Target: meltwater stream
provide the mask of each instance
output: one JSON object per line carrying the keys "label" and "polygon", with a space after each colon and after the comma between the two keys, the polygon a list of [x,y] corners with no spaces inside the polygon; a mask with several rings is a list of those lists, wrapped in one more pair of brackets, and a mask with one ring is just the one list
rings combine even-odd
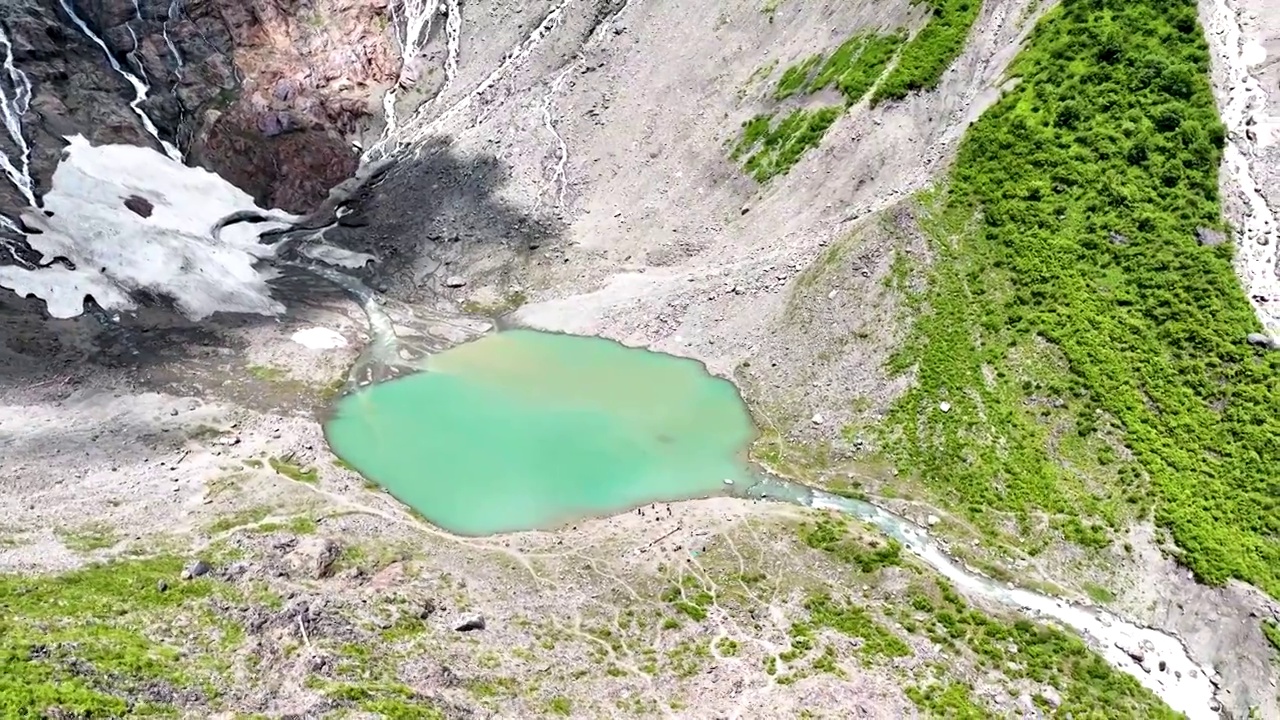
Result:
{"label": "meltwater stream", "polygon": [[30,80],[22,70],[15,66],[12,43],[0,26],[0,43],[4,50],[3,68],[5,75],[0,80],[0,113],[9,139],[17,151],[17,158],[11,159],[6,153],[0,152],[0,165],[8,178],[32,207],[37,206],[33,182],[30,173],[30,147],[23,133],[22,118],[29,108],[32,88]]}
{"label": "meltwater stream", "polygon": [[[882,508],[748,469],[743,456],[752,432],[747,411],[731,382],[711,376],[697,362],[620,345],[603,339],[514,330],[491,334],[431,356],[404,371],[359,374],[395,378],[388,382],[355,388],[342,398],[324,429],[334,452],[439,526],[471,536],[551,526],[589,515],[606,515],[651,502],[721,495],[786,502],[854,516],[897,540],[969,596],[994,601],[1034,617],[1055,621],[1084,637],[1105,659],[1193,720],[1218,718],[1212,673],[1193,661],[1179,638],[1123,620],[1110,613],[995,581],[957,563],[919,526]],[[328,269],[321,273],[349,291],[370,316],[375,341],[360,363],[401,363],[398,342],[373,293],[349,277]]]}
{"label": "meltwater stream", "polygon": [[134,91],[134,98],[128,105],[133,110],[146,130],[159,144],[170,158],[182,163],[182,154],[175,145],[161,138],[158,129],[150,117],[141,107],[141,103],[145,101],[150,90],[149,84],[122,66],[102,39],[91,30],[75,11],[74,0],[59,0],[61,7],[78,30],[101,49],[113,70],[130,84]]}

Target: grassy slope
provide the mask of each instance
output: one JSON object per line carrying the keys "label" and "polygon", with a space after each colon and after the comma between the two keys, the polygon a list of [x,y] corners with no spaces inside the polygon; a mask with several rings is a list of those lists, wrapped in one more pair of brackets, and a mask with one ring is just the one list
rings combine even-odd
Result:
{"label": "grassy slope", "polygon": [[910,92],[935,88],[946,69],[954,62],[965,46],[969,32],[981,8],[981,0],[927,0],[933,14],[929,21],[904,48],[897,64],[874,93],[872,99],[873,104],[906,97]]}
{"label": "grassy slope", "polygon": [[[201,604],[223,590],[207,579],[190,582],[175,581],[182,566],[177,559],[163,558],[94,566],[58,577],[28,578],[0,575],[0,717],[33,717],[53,708],[82,717],[113,717],[129,712],[138,717],[173,711],[162,702],[146,702],[147,689],[193,690],[209,698],[216,693],[212,682],[221,670],[216,660],[209,664],[179,662],[179,636],[192,632],[212,658],[240,639],[240,628],[230,623],[214,621]],[[157,583],[166,580],[174,585],[163,592]],[[183,617],[181,630],[174,622]]]}
{"label": "grassy slope", "polygon": [[1280,389],[1280,353],[1262,354],[1243,339],[1259,325],[1230,266],[1230,246],[1200,247],[1196,227],[1221,227],[1217,175],[1223,138],[1207,80],[1208,54],[1192,1],[1182,0],[1067,0],[1040,23],[1011,72],[1023,79],[973,126],[962,143],[947,196],[935,198],[932,228],[940,256],[913,340],[896,363],[917,368],[920,381],[891,416],[898,432],[891,444],[901,462],[987,529],[999,532],[990,509],[1015,519],[1023,531],[1046,518],[1070,539],[1097,546],[1108,542],[1110,527],[1151,511],[1181,549],[1183,562],[1204,582],[1240,577],[1280,597]]}
{"label": "grassy slope", "polygon": [[[906,597],[885,607],[905,636],[923,640],[949,657],[950,665],[940,674],[916,668],[905,687],[908,697],[931,717],[980,718],[993,716],[983,702],[974,698],[968,677],[981,676],[1008,684],[1031,683],[1055,687],[1061,692],[1059,716],[1155,719],[1179,717],[1129,675],[1119,672],[1077,638],[1052,625],[990,615],[968,605],[948,582],[939,577],[921,574],[906,580]],[[840,607],[827,596],[809,597],[805,607],[811,614],[810,622],[792,628],[792,647],[783,657],[801,655],[813,648],[813,627],[827,627],[861,639],[865,662],[880,662],[910,654],[907,643],[856,606]],[[800,527],[802,542],[865,575],[874,576],[887,567],[906,566],[898,542],[858,538],[847,519],[826,517]]]}
{"label": "grassy slope", "polygon": [[872,95],[872,103],[901,99],[912,91],[932,89],[963,49],[968,33],[981,7],[981,0],[929,0],[933,13],[924,27],[904,46],[905,32],[900,30],[885,34],[867,32],[855,34],[826,57],[822,54],[813,55],[786,69],[773,90],[772,100],[781,102],[798,95],[811,95],[827,88],[839,89],[845,99],[844,106],[829,106],[813,110],[797,108],[775,123],[773,113],[759,115],[744,123],[741,136],[731,152],[731,159],[738,160],[745,156],[744,169],[761,183],[786,173],[810,149],[819,145],[825,133],[846,109],[858,103],[884,74],[895,54],[901,50],[897,63]]}

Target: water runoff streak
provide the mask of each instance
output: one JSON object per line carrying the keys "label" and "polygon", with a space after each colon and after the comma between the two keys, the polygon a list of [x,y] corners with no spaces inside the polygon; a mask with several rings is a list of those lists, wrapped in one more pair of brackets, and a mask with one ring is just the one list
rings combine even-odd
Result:
{"label": "water runoff streak", "polygon": [[133,87],[135,94],[134,100],[128,104],[138,117],[146,130],[162,147],[166,155],[178,162],[183,162],[182,154],[175,145],[161,138],[157,127],[140,105],[146,100],[150,87],[147,82],[122,67],[103,40],[91,30],[75,11],[72,0],[59,0],[61,6],[77,29],[101,49],[113,70]]}
{"label": "water runoff streak", "polygon": [[180,81],[182,78],[182,71],[184,67],[184,61],[179,51],[169,35],[169,23],[179,20],[180,6],[179,0],[170,0],[165,20],[162,24],[162,32],[163,38],[174,60],[175,64],[174,74]]}
{"label": "water runoff streak", "polygon": [[3,75],[0,79],[0,108],[6,132],[17,152],[17,158],[10,158],[6,153],[0,152],[0,165],[9,179],[33,208],[38,205],[34,192],[34,185],[29,168],[30,147],[22,131],[22,119],[29,107],[31,96],[31,84],[25,73],[16,67],[11,43],[4,30],[0,27],[0,44],[4,48]]}
{"label": "water runoff streak", "polygon": [[[30,207],[38,206],[29,167],[30,147],[23,133],[22,119],[29,107],[31,96],[31,85],[29,79],[22,70],[16,67],[11,43],[4,29],[0,26],[0,44],[4,49],[3,73],[0,77],[0,114],[10,141],[15,151],[15,157],[11,158],[5,151],[0,151],[0,165],[9,181],[17,188]],[[8,258],[18,265],[30,267],[16,252],[11,238],[0,235],[0,247]],[[17,223],[4,215],[0,215],[0,228],[13,235],[22,235]]]}

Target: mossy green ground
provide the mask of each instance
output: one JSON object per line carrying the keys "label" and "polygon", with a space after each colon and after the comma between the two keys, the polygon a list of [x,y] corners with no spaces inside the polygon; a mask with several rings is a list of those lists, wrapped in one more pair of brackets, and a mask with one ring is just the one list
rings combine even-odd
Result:
{"label": "mossy green ground", "polygon": [[924,0],[931,11],[930,19],[903,49],[896,65],[876,90],[872,98],[873,104],[906,97],[910,92],[931,89],[937,86],[943,74],[963,51],[970,31],[982,7],[982,0]]}
{"label": "mossy green ground", "polygon": [[[982,4],[979,0],[927,0],[932,12],[925,26],[907,42],[905,30],[886,33],[868,32],[856,33],[827,56],[819,52],[785,69],[771,95],[776,103],[798,96],[812,96],[827,88],[838,90],[844,97],[844,104],[815,108],[795,108],[779,120],[776,113],[761,114],[744,123],[740,138],[731,151],[732,160],[743,160],[745,170],[761,183],[788,172],[808,150],[818,146],[829,127],[850,107],[859,103],[884,75],[884,79],[872,94],[872,104],[903,98],[911,91],[933,89],[961,51]],[[885,75],[896,54],[899,60]]]}
{"label": "mossy green ground", "polygon": [[[192,690],[208,697],[216,694],[220,651],[237,643],[241,629],[214,616],[206,602],[226,590],[211,580],[177,581],[183,564],[175,558],[155,558],[92,566],[57,577],[0,576],[0,717],[106,717],[163,715],[172,709],[160,701],[149,699],[148,691],[161,686],[174,690]],[[196,645],[209,653],[203,660],[180,661],[182,651]]]}
{"label": "mossy green ground", "polygon": [[1224,136],[1208,83],[1209,55],[1192,2],[1068,0],[1042,20],[1010,71],[1022,80],[972,126],[961,146],[948,189],[921,200],[937,256],[911,341],[894,361],[897,369],[913,368],[919,381],[894,409],[889,449],[898,462],[976,525],[1010,541],[1046,528],[1087,547],[1107,545],[1115,528],[1150,515],[1169,532],[1184,562],[1203,582],[1220,583],[1235,576],[1280,596],[1280,433],[1280,356],[1250,347],[1244,337],[1260,327],[1231,266],[1231,246],[1200,247],[1195,230],[1222,227],[1217,178]]}
{"label": "mossy green ground", "polygon": [[[1053,686],[1062,693],[1062,712],[1090,718],[1105,708],[1108,718],[1172,718],[1178,716],[1132,678],[1114,669],[1076,638],[1055,627],[1023,619],[1011,620],[993,616],[967,604],[947,581],[928,573],[902,555],[900,546],[843,517],[826,516],[801,525],[798,532],[803,543],[856,572],[862,581],[878,582],[883,571],[890,568],[909,571],[905,596],[887,606],[886,617],[880,618],[855,601],[839,601],[824,593],[810,595],[804,603],[810,619],[792,625],[792,646],[780,659],[790,661],[816,647],[816,630],[826,628],[861,639],[859,654],[863,662],[881,664],[914,654],[908,641],[921,638],[979,672],[998,672],[1011,680],[1028,680]],[[989,717],[991,710],[973,698],[963,674],[944,670],[931,677],[929,672],[914,671],[907,696],[932,717]],[[896,620],[902,634],[889,628],[890,620]]]}

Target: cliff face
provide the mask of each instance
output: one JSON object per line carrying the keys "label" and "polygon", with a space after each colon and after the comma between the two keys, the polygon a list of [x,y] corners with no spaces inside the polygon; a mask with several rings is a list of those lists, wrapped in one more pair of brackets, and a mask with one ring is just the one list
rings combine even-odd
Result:
{"label": "cliff face", "polygon": [[[14,49],[14,63],[29,76],[33,97],[23,119],[32,149],[32,172],[38,191],[46,188],[65,136],[79,132],[95,143],[116,142],[156,146],[138,114],[129,106],[137,94],[126,78],[112,68],[106,53],[148,87],[145,99],[136,104],[154,123],[161,139],[176,144],[190,163],[215,171],[252,195],[261,204],[295,211],[311,207],[334,185],[354,172],[358,153],[347,138],[380,108],[379,99],[401,69],[397,44],[389,24],[387,0],[77,0],[27,0],[0,12]],[[3,205],[13,207],[18,194],[6,187]],[[103,45],[79,29],[72,12]]]}

